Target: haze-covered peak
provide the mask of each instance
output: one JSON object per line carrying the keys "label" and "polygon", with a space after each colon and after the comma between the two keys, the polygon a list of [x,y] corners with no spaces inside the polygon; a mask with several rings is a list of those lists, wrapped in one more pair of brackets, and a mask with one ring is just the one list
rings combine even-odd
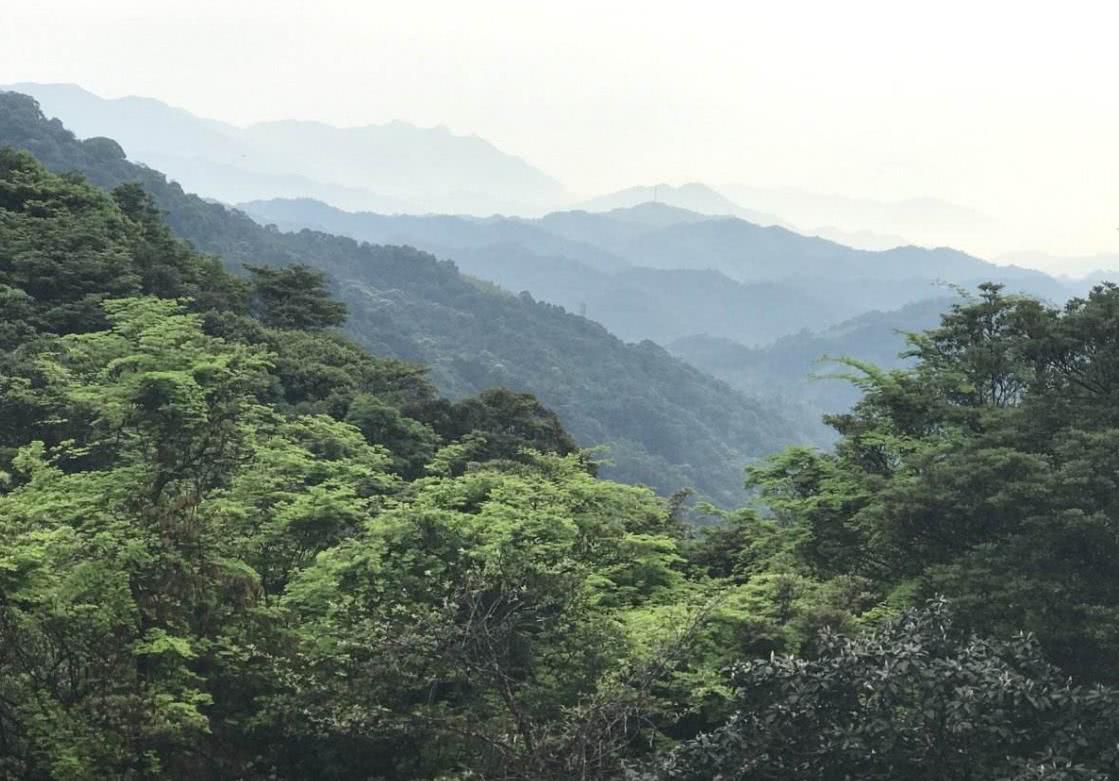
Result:
{"label": "haze-covered peak", "polygon": [[576,208],[594,212],[603,212],[632,207],[651,202],[663,204],[710,216],[734,216],[764,225],[783,224],[782,220],[774,215],[743,207],[704,183],[693,182],[677,186],[662,184],[635,186],[594,198],[578,204]]}
{"label": "haze-covered peak", "polygon": [[230,203],[281,196],[307,196],[325,199],[344,208],[415,213],[442,212],[482,215],[501,213],[539,215],[570,200],[564,185],[555,178],[475,135],[457,135],[444,125],[423,128],[402,120],[354,127],[340,127],[316,120],[286,119],[258,123],[245,127],[200,117],[152,98],[137,97],[106,99],[73,84],[19,84],[10,88],[36,98],[47,116],[59,118],[80,137],[103,136],[119,141],[133,160],[164,170],[188,187]]}
{"label": "haze-covered peak", "polygon": [[1101,253],[1080,256],[1060,255],[1037,251],[1021,250],[1000,255],[996,260],[1001,263],[1010,263],[1031,268],[1039,269],[1071,279],[1086,282],[1096,279],[1107,278],[1114,278],[1115,274],[1109,270],[1119,269],[1119,253]]}
{"label": "haze-covered peak", "polygon": [[685,222],[695,222],[710,219],[712,216],[661,202],[650,202],[641,203],[630,207],[621,207],[605,213],[615,219],[639,223],[651,227],[665,226]]}

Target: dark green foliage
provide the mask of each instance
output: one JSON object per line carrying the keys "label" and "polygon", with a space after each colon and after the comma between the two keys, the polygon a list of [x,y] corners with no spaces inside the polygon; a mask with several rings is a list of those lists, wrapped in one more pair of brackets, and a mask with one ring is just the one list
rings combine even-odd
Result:
{"label": "dark green foliage", "polygon": [[872,579],[883,596],[898,588],[917,594],[943,593],[953,600],[963,625],[1004,634],[1018,627],[1034,632],[1052,661],[1081,678],[1111,681],[1117,676],[1119,574],[1109,563],[1119,557],[1115,484],[1117,429],[1119,289],[1106,285],[1058,310],[1027,298],[1005,296],[997,286],[982,286],[978,299],[953,306],[940,327],[912,338],[913,369],[886,371],[856,364],[866,396],[851,413],[831,419],[841,437],[834,455],[795,449],[753,471],[753,480],[780,518],[803,534],[798,556],[820,577],[856,572]]}
{"label": "dark green foliage", "polygon": [[293,265],[277,269],[258,266],[245,266],[251,275],[252,293],[251,307],[256,317],[268,328],[309,330],[340,326],[346,321],[346,306],[332,299],[326,289],[326,276],[303,265]]}
{"label": "dark green foliage", "polygon": [[512,392],[502,388],[493,388],[452,405],[438,425],[439,432],[447,439],[458,439],[469,434],[478,434],[485,437],[485,444],[478,453],[482,460],[499,459],[519,460],[522,451],[529,450],[566,455],[577,451],[576,444],[563,428],[558,417],[529,394]]}
{"label": "dark green foliage", "polygon": [[855,639],[832,634],[824,639],[818,658],[807,660],[780,656],[742,663],[733,670],[738,710],[725,726],[676,748],[648,778],[700,781],[779,781],[864,779],[868,781],[999,779],[1110,779],[1119,769],[1119,750],[1113,740],[1119,729],[1119,692],[1111,689],[1074,687],[1040,656],[1036,642],[1023,635],[1001,643],[967,636],[954,629],[942,602],[923,610],[911,611],[881,629]]}
{"label": "dark green foliage", "polygon": [[376,442],[387,448],[392,455],[394,471],[407,479],[413,479],[423,474],[424,468],[433,458],[439,438],[431,428],[402,414],[400,409],[370,394],[362,394],[353,398],[348,408],[345,420],[361,431],[369,441]]}
{"label": "dark green foliage", "polygon": [[[13,322],[19,320],[38,331],[54,333],[78,332],[102,327],[105,322],[99,305],[104,299],[141,294],[191,298],[198,308],[237,311],[244,308],[244,285],[224,272],[217,260],[200,257],[167,231],[147,196],[136,187],[122,187],[110,198],[76,178],[49,174],[29,154],[0,148],[0,238],[0,287],[18,311],[5,318]],[[22,290],[23,296],[9,292],[14,289]]]}

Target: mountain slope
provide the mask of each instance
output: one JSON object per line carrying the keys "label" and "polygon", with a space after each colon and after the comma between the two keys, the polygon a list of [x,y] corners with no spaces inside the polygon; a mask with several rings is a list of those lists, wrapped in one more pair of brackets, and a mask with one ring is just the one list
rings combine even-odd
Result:
{"label": "mountain slope", "polygon": [[1010,288],[1061,301],[1069,293],[1063,284],[1038,272],[995,265],[954,250],[902,247],[880,252],[863,251],[777,227],[765,227],[732,217],[714,218],[657,202],[604,212],[562,211],[534,219],[388,216],[345,212],[319,202],[271,200],[242,205],[257,221],[287,229],[320,228],[361,240],[408,244],[455,260],[463,271],[513,290],[527,290],[538,298],[587,314],[627,340],[650,339],[664,343],[701,333],[758,346],[803,329],[820,330],[870,310],[888,310],[910,303],[944,296],[946,283],[970,287],[987,280],[1005,282]]}
{"label": "mountain slope", "polygon": [[[134,159],[165,170],[188,187],[216,187],[205,194],[229,202],[286,195],[323,197],[348,208],[385,209],[388,204],[395,211],[491,214],[498,211],[544,211],[566,200],[565,188],[555,179],[478,137],[457,135],[442,127],[422,128],[401,122],[342,129],[321,123],[288,121],[261,123],[244,128],[200,117],[150,98],[105,99],[71,84],[23,84],[7,87],[38,99],[48,115],[62,116],[80,137],[107,136],[119,142]],[[270,190],[277,175],[302,177],[311,181],[306,190]]]}
{"label": "mountain slope", "polygon": [[535,255],[561,256],[598,270],[613,271],[628,267],[627,263],[612,253],[588,242],[563,237],[529,220],[496,217],[485,219],[451,215],[386,215],[369,212],[348,212],[312,199],[268,199],[237,204],[239,208],[265,224],[272,223],[283,229],[296,231],[307,228],[334,233],[373,243],[408,244],[431,252],[452,251],[507,245],[529,246]]}
{"label": "mountain slope", "polygon": [[731,200],[780,215],[794,225],[825,236],[836,230],[849,235],[867,234],[875,249],[883,248],[880,234],[891,238],[886,241],[894,245],[915,243],[925,246],[968,246],[971,241],[985,235],[996,223],[991,217],[969,207],[929,197],[889,201],[812,192],[791,188],[767,188],[735,184],[719,184],[716,189]]}
{"label": "mountain slope", "polygon": [[714,268],[742,281],[752,281],[802,277],[840,278],[845,277],[866,277],[878,279],[937,278],[955,282],[988,275],[1033,281],[1050,279],[1043,274],[1010,267],[1000,267],[961,252],[946,248],[901,247],[878,252],[853,249],[822,238],[805,236],[778,226],[761,226],[739,219],[725,218],[674,224],[642,235],[622,251],[623,256],[643,259],[643,264],[660,268]]}
{"label": "mountain slope", "polygon": [[742,498],[741,469],[751,459],[802,438],[774,405],[758,403],[677,359],[652,343],[626,345],[599,325],[523,296],[514,296],[462,276],[452,263],[411,248],[376,246],[312,231],[289,234],[261,227],[245,215],[189,194],[157,172],[128,162],[118,144],[107,139],[77,140],[58,120],[47,121],[31,98],[6,92],[0,95],[0,144],[26,148],[55,171],[78,170],[102,188],[137,180],[154,196],[172,228],[202,250],[219,254],[234,266],[247,262],[279,265],[305,261],[331,274],[350,309],[349,334],[373,352],[431,365],[433,381],[446,393],[459,396],[497,384],[533,392],[559,416],[581,445],[611,444],[614,464],[604,472],[619,479],[646,482],[667,493],[689,484],[716,501],[733,502]]}
{"label": "mountain slope", "polygon": [[653,203],[604,213],[556,212],[536,220],[491,218],[484,220],[445,216],[387,216],[369,213],[348,213],[312,200],[275,200],[244,203],[240,207],[263,224],[274,224],[285,230],[320,229],[365,241],[407,244],[441,256],[453,257],[460,270],[514,291],[527,290],[534,296],[594,318],[623,339],[634,341],[649,339],[663,343],[701,332],[759,345],[806,327],[820,329],[854,314],[847,308],[785,285],[770,283],[744,285],[716,271],[705,269],[655,269],[628,264],[612,250],[625,248],[643,235],[678,222],[693,223],[710,219],[693,212]]}
{"label": "mountain slope", "polygon": [[779,394],[785,399],[802,403],[811,421],[823,415],[845,412],[859,399],[861,392],[849,382],[832,377],[847,370],[826,359],[851,358],[886,368],[897,368],[908,362],[899,356],[907,347],[904,334],[923,331],[938,324],[942,313],[959,299],[940,297],[917,302],[896,310],[868,312],[819,332],[804,331],[786,336],[763,348],[751,348],[735,342],[706,335],[690,337],[672,342],[668,347],[673,354],[747,392],[758,395]]}

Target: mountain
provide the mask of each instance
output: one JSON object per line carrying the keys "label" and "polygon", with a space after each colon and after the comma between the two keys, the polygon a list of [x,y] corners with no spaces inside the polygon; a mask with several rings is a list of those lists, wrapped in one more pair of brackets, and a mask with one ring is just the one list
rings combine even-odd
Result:
{"label": "mountain", "polygon": [[782,224],[782,220],[772,214],[743,207],[707,185],[694,182],[676,186],[665,184],[632,187],[597,197],[577,204],[574,208],[581,211],[600,212],[629,208],[648,203],[658,203],[710,216],[735,216],[762,224]]}
{"label": "mountain", "polygon": [[643,234],[625,249],[623,256],[642,259],[645,265],[661,268],[713,268],[741,281],[752,281],[804,277],[818,278],[935,279],[957,281],[990,275],[1019,279],[1048,279],[1044,274],[1017,269],[1004,269],[961,252],[945,248],[931,249],[910,246],[877,252],[853,249],[822,238],[805,236],[779,226],[763,226],[736,218],[721,218],[687,223],[678,223]]}
{"label": "mountain", "polygon": [[1063,283],[1043,273],[1013,266],[999,266],[950,248],[901,247],[877,252],[853,249],[818,237],[804,236],[779,226],[764,227],[735,218],[721,218],[691,223],[680,223],[644,234],[624,248],[616,250],[623,258],[661,269],[679,268],[714,269],[741,283],[777,282],[797,288],[807,297],[843,305],[846,318],[869,310],[887,310],[943,295],[944,284],[971,288],[984,281],[1002,282],[1010,291],[1031,294],[1050,301],[1063,301],[1071,291]]}
{"label": "mountain", "polygon": [[[695,366],[724,380],[745,392],[762,396],[781,396],[787,401],[802,403],[807,422],[817,421],[822,415],[845,412],[862,394],[849,382],[834,377],[849,370],[826,359],[851,358],[886,368],[898,368],[909,362],[899,355],[906,349],[905,334],[923,331],[938,325],[942,314],[960,299],[941,297],[917,302],[896,310],[868,312],[819,332],[805,330],[786,336],[763,348],[751,348],[733,341],[708,335],[698,335],[678,340],[668,345],[670,352]],[[833,434],[821,426],[815,432],[823,440]]]}
{"label": "mountain", "polygon": [[588,242],[566,238],[527,220],[497,217],[485,219],[456,215],[387,215],[368,212],[348,212],[312,199],[270,199],[239,203],[238,208],[262,221],[287,230],[316,229],[348,236],[373,243],[407,244],[435,253],[507,245],[532,247],[535,254],[547,256],[561,256],[602,271],[616,271],[628,266],[627,262],[608,251]]}
{"label": "mountain", "polygon": [[1119,253],[1103,253],[1081,256],[1063,256],[1034,251],[1019,251],[1000,256],[999,261],[1048,269],[1070,279],[1073,284],[1079,282],[1085,294],[1092,284],[1105,279],[1115,279],[1119,270]]}
{"label": "mountain", "polygon": [[[899,244],[915,244],[931,247],[948,245],[965,246],[985,236],[997,224],[993,218],[975,209],[935,198],[928,197],[889,201],[807,191],[795,188],[770,188],[731,183],[716,186],[717,191],[733,201],[748,205],[752,208],[778,214],[789,223],[804,228],[815,226],[833,226],[810,231],[824,236],[836,230],[854,235],[866,234],[887,236],[889,241],[905,237]],[[864,249],[883,249],[879,242]]]}
{"label": "mountain", "polygon": [[13,93],[0,93],[0,144],[26,149],[55,171],[79,171],[102,189],[137,180],[153,197],[173,230],[202,250],[223,257],[233,269],[246,263],[280,266],[304,262],[328,273],[350,310],[347,333],[373,353],[428,365],[434,382],[445,393],[456,398],[496,385],[534,393],[559,415],[564,425],[583,446],[610,445],[605,474],[627,481],[647,483],[667,493],[689,485],[717,502],[729,504],[743,499],[742,469],[749,461],[805,437],[776,404],[759,402],[673,357],[654,343],[626,344],[598,324],[527,296],[516,296],[461,274],[453,263],[412,248],[374,245],[315,231],[287,233],[261,226],[244,214],[190,194],[155,170],[129,162],[118,144],[102,137],[80,141],[57,120],[47,120],[33,99]]}
{"label": "mountain", "polygon": [[326,230],[365,241],[407,244],[454,260],[466,273],[591,316],[626,340],[650,339],[663,343],[700,333],[757,346],[803,329],[820,330],[867,311],[892,309],[912,302],[943,297],[945,283],[969,287],[988,280],[1005,282],[1010,288],[1061,301],[1068,292],[1063,284],[1039,272],[995,265],[955,250],[902,247],[880,252],[859,250],[776,226],[765,227],[734,217],[713,217],[657,202],[599,212],[576,210],[551,213],[537,219],[391,216],[345,212],[319,202],[274,200],[242,204],[242,208],[261,223],[295,230],[306,227]]}
{"label": "mountain", "polygon": [[[578,211],[552,213],[537,220],[494,218],[484,220],[447,216],[389,216],[367,213],[348,213],[317,202],[273,200],[240,204],[240,208],[260,222],[288,230],[319,229],[369,242],[406,244],[454,260],[461,271],[514,291],[528,291],[534,296],[595,319],[621,338],[632,341],[648,339],[663,343],[696,333],[707,333],[759,345],[805,327],[818,328],[838,322],[852,313],[843,305],[805,295],[801,290],[775,283],[744,284],[710,269],[659,269],[630,264],[615,252],[627,253],[634,242],[651,231],[674,224],[702,222],[710,218],[686,210],[650,203],[600,214]],[[637,254],[627,260],[640,261]]]}
{"label": "mountain", "polygon": [[267,197],[316,197],[343,207],[398,212],[440,212],[484,214],[499,212],[543,212],[569,199],[560,182],[476,136],[456,135],[444,127],[422,128],[402,122],[344,128],[313,122],[283,121],[254,124],[244,128],[194,115],[151,98],[133,97],[104,99],[72,84],[23,84],[7,88],[36,97],[48,115],[66,117],[67,123],[80,137],[110,136],[128,150],[133,160],[164,170],[188,188],[229,203]]}
{"label": "mountain", "polygon": [[881,251],[914,244],[900,235],[878,233],[868,230],[846,230],[829,225],[802,232],[808,235],[814,235],[852,248],[875,251]]}

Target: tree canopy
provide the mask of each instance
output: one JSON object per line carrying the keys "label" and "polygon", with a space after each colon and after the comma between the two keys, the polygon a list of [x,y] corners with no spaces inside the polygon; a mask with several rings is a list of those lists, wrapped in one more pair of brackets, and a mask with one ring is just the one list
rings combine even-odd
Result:
{"label": "tree canopy", "polygon": [[[891,371],[849,362],[863,397],[849,413],[829,418],[839,442],[831,453],[795,446],[748,469],[753,502],[733,511],[602,479],[554,411],[530,394],[503,386],[452,399],[439,396],[423,366],[369,353],[345,336],[330,277],[295,264],[252,264],[246,279],[174,236],[141,186],[102,191],[77,176],[52,173],[27,153],[0,148],[0,779],[27,781],[177,780],[596,781],[827,779],[1107,779],[1119,773],[1119,635],[1115,474],[1119,473],[1119,287],[1107,285],[1057,308],[988,285],[944,314],[940,327],[910,337],[912,365]],[[119,162],[119,150],[104,140],[81,143],[84,156]],[[632,426],[646,425],[657,408],[633,403]],[[660,367],[658,347],[631,352]],[[300,241],[338,246],[310,233]]]}

